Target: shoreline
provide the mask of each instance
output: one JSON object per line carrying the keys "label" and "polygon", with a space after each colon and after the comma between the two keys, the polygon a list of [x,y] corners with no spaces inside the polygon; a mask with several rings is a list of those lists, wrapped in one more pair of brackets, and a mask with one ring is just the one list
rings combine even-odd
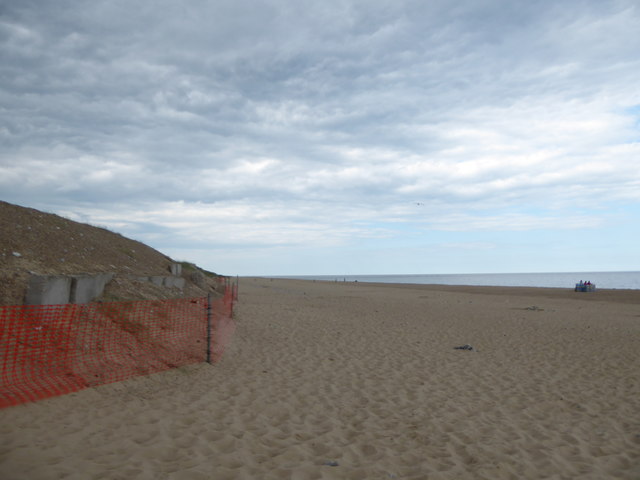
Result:
{"label": "shoreline", "polygon": [[243,281],[251,281],[255,280],[305,282],[334,285],[346,285],[368,287],[416,290],[448,291],[454,293],[461,293],[499,295],[546,296],[552,298],[559,298],[592,301],[604,301],[640,304],[640,289],[598,289],[593,292],[575,292],[572,288],[550,287],[513,286],[456,285],[440,284],[402,283],[371,282],[357,281],[341,281],[285,278],[271,277],[238,277],[240,282],[239,287],[241,292]]}
{"label": "shoreline", "polygon": [[446,285],[481,286],[508,286],[554,288],[573,288],[579,279],[589,280],[601,288],[608,289],[631,289],[640,290],[640,271],[616,271],[612,272],[564,272],[502,273],[439,274],[393,274],[385,275],[381,274],[363,275],[319,275],[275,276],[266,278],[292,279],[347,282],[387,283]]}

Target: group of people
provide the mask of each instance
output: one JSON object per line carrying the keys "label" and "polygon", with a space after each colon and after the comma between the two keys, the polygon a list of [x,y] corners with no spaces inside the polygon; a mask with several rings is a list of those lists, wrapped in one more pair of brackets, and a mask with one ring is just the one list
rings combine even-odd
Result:
{"label": "group of people", "polygon": [[575,291],[580,292],[590,292],[595,291],[596,287],[595,288],[595,284],[592,284],[591,281],[584,281],[580,280],[580,281],[575,287]]}

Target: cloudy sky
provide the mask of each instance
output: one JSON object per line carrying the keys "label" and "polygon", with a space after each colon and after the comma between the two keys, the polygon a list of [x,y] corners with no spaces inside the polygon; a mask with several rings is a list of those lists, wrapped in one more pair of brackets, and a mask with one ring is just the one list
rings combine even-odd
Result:
{"label": "cloudy sky", "polygon": [[148,244],[179,260],[188,260],[219,273],[236,275],[540,272],[640,270],[640,2],[599,0],[388,0],[183,0],[92,0],[2,0],[0,8],[0,199],[111,229]]}

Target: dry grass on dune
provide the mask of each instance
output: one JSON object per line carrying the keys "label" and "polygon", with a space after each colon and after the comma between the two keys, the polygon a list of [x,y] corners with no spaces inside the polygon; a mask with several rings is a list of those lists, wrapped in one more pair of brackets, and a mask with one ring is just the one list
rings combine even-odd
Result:
{"label": "dry grass on dune", "polygon": [[52,214],[0,201],[0,305],[14,305],[23,303],[30,271],[40,274],[70,274],[111,272],[116,274],[115,279],[107,286],[104,299],[109,300],[153,299],[202,296],[217,286],[216,275],[205,272],[194,282],[192,275],[199,271],[194,265],[184,263],[185,288],[181,290],[158,287],[148,282],[137,282],[135,277],[168,275],[173,259],[144,244],[103,228],[77,222]]}

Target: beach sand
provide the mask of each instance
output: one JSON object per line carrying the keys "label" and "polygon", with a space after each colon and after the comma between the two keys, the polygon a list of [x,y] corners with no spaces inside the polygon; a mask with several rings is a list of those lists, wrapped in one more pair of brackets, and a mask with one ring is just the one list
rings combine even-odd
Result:
{"label": "beach sand", "polygon": [[[236,307],[237,331],[222,360],[214,365],[194,365],[0,411],[0,476],[3,480],[76,479],[493,479],[640,479],[640,291],[603,291],[584,293],[556,289],[388,285],[241,278],[239,302]],[[468,343],[474,350],[453,349]]]}

